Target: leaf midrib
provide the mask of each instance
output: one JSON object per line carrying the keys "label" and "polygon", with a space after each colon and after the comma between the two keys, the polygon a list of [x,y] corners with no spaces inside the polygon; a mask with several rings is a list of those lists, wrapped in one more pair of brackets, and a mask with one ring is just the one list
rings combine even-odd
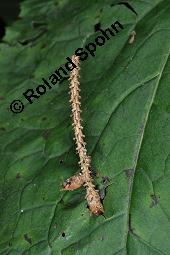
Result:
{"label": "leaf midrib", "polygon": [[134,174],[131,180],[129,187],[129,197],[127,209],[127,224],[126,229],[127,227],[126,238],[126,254],[128,255],[127,244],[129,232],[129,215],[131,207],[131,201],[133,193],[133,186],[135,177],[136,169],[140,153],[142,146],[144,136],[148,121],[149,117],[152,107],[154,100],[156,96],[157,92],[162,76],[164,70],[168,61],[170,54],[170,49],[169,47],[169,51],[166,58],[159,75],[159,77],[154,89],[153,92],[151,99],[150,105],[149,105],[147,113],[144,119],[144,128],[142,129],[141,136],[139,142],[136,146],[137,150],[137,154],[135,151],[134,164],[134,168],[133,166]]}

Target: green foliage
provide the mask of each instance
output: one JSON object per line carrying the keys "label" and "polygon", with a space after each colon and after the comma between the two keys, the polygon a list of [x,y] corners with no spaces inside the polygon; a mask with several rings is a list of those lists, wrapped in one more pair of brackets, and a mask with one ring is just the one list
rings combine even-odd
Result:
{"label": "green foliage", "polygon": [[[123,5],[109,6],[115,1],[107,0],[84,1],[54,0],[29,0],[21,2],[21,10],[20,19],[8,28],[4,41],[0,46],[0,98],[1,102],[0,111],[1,120],[0,125],[1,184],[0,243],[0,255],[11,255],[111,255],[168,255],[170,248],[169,238],[170,234],[170,206],[169,202],[170,184],[170,86],[169,60],[170,36],[169,30],[170,18],[170,2],[158,0],[150,1],[129,1],[137,12],[138,17]],[[71,57],[76,49],[95,39],[94,25],[100,21],[103,29],[108,27],[118,19],[125,27],[122,31],[103,46],[97,49],[95,58],[90,57],[81,64],[82,114],[88,150],[92,158],[93,169],[97,172],[97,182],[101,189],[107,188],[104,200],[105,216],[96,217],[90,216],[84,197],[85,193],[83,189],[72,192],[61,192],[61,184],[65,179],[78,171],[78,159],[72,137],[68,89],[68,80],[56,86],[31,105],[27,102],[24,111],[19,114],[13,114],[9,109],[10,102],[16,99],[24,99],[22,93],[41,84],[41,77],[47,77],[65,62],[67,56]],[[136,31],[135,42],[128,44],[130,32]],[[102,177],[109,177],[108,187],[102,183]],[[25,45],[18,42],[28,41]]]}

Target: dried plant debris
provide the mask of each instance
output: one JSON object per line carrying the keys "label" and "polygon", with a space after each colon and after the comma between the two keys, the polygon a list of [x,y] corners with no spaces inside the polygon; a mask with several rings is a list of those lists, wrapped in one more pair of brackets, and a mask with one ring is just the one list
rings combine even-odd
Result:
{"label": "dried plant debris", "polygon": [[84,183],[84,175],[83,177],[82,173],[80,173],[78,174],[73,176],[66,180],[63,185],[65,191],[66,190],[74,190],[80,188]]}
{"label": "dried plant debris", "polygon": [[129,38],[129,44],[133,44],[135,40],[136,34],[136,32],[134,31],[132,31]]}
{"label": "dried plant debris", "polygon": [[72,61],[75,63],[76,67],[71,71],[69,80],[70,80],[70,99],[72,115],[71,115],[73,122],[73,126],[76,146],[76,150],[78,154],[80,159],[79,163],[81,171],[80,173],[71,177],[64,182],[63,187],[64,190],[74,190],[79,188],[83,185],[86,189],[86,198],[89,210],[95,215],[99,215],[103,214],[104,210],[100,199],[99,192],[95,187],[91,173],[91,158],[87,155],[86,144],[84,140],[85,137],[83,133],[83,129],[81,117],[81,101],[80,90],[79,73],[80,69],[79,64],[79,57],[74,55],[73,54]]}

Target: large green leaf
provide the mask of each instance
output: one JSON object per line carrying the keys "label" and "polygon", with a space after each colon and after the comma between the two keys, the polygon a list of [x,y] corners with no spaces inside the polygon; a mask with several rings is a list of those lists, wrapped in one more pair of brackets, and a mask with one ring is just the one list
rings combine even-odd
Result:
{"label": "large green leaf", "polygon": [[[0,79],[1,121],[0,125],[1,185],[1,226],[0,255],[8,255],[97,255],[101,254],[138,255],[170,255],[170,245],[170,206],[169,202],[170,182],[170,85],[169,61],[170,41],[170,0],[139,1],[133,0],[129,2],[139,15],[137,16],[123,4],[117,5],[117,1],[109,0],[105,1],[101,0],[92,1],[68,0],[28,0],[21,2],[21,10],[20,19],[9,28],[3,41],[0,46]],[[61,192],[61,184],[65,179],[78,171],[78,159],[72,137],[68,88],[68,80],[56,86],[31,104],[24,99],[23,92],[40,84],[42,77],[48,78],[54,71],[66,62],[66,56],[71,57],[76,49],[93,41],[98,34],[94,30],[94,25],[100,22],[103,29],[108,27],[118,19],[124,26],[124,29],[102,47],[98,47],[94,58],[90,56],[87,60],[81,63],[81,88],[84,130],[89,153],[92,157],[93,168],[97,173],[96,180],[101,190],[107,189],[104,201],[105,215],[98,217],[91,216],[86,206],[84,189],[71,192]],[[25,105],[24,112],[14,115],[8,108],[13,99],[22,99]],[[133,43],[129,45],[129,36],[134,29],[137,34]]]}

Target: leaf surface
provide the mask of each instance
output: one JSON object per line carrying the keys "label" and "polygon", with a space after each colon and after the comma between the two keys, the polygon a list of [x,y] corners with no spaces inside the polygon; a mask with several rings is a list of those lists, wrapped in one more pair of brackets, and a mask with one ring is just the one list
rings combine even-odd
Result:
{"label": "leaf surface", "polygon": [[[0,83],[1,87],[0,96],[1,104],[0,108],[1,120],[0,124],[1,184],[1,228],[0,255],[97,255],[102,254],[115,255],[168,255],[170,248],[169,240],[170,230],[170,207],[169,203],[170,183],[170,86],[169,60],[170,46],[170,2],[157,0],[153,1],[129,1],[138,14],[137,16],[123,4],[117,4],[117,1],[84,1],[28,0],[21,3],[20,19],[7,29],[6,35],[0,46]],[[103,30],[109,27],[117,20],[123,24],[124,29],[96,50],[95,57],[89,56],[87,60],[81,63],[81,77],[82,115],[88,151],[92,158],[92,167],[97,174],[96,181],[104,195],[105,217],[92,217],[86,207],[85,193],[83,189],[72,192],[61,192],[61,185],[64,180],[78,171],[78,159],[75,150],[71,125],[68,86],[68,80],[54,87],[30,105],[23,95],[26,90],[42,85],[42,77],[47,79],[58,68],[66,63],[66,57],[71,57],[76,49],[94,41],[100,33],[94,31],[94,26],[100,23]],[[25,109],[21,114],[13,114],[9,109],[9,105],[15,98],[24,101]],[[135,30],[136,34],[134,42],[129,44],[130,33]],[[109,182],[103,183],[106,178]]]}

